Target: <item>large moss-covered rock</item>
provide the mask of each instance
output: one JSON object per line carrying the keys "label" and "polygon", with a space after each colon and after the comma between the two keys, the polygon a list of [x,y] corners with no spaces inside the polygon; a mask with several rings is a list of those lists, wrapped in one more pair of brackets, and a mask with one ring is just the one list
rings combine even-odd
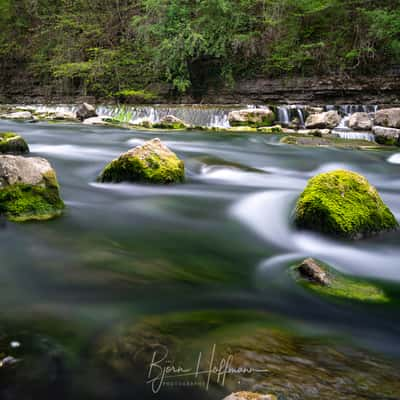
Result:
{"label": "large moss-covered rock", "polygon": [[12,154],[24,154],[29,152],[29,148],[25,140],[20,136],[15,133],[9,132],[0,133],[0,153],[7,154],[5,153]]}
{"label": "large moss-covered rock", "polygon": [[266,107],[264,108],[252,108],[240,110],[236,110],[229,113],[228,118],[229,122],[232,127],[237,126],[241,126],[264,127],[271,126],[274,121],[276,117],[273,111]]}
{"label": "large moss-covered rock", "polygon": [[300,228],[309,229],[344,238],[355,239],[376,234],[380,232],[392,230],[398,227],[398,223],[390,210],[381,199],[376,189],[362,176],[356,173],[344,170],[338,170],[332,172],[320,174],[311,179],[297,202],[295,213],[295,223]]}
{"label": "large moss-covered rock", "polygon": [[157,138],[126,152],[106,166],[99,179],[102,182],[120,182],[124,181],[139,182],[160,183],[165,184],[181,182],[184,180],[184,163]]}
{"label": "large moss-covered rock", "polygon": [[51,166],[48,161],[42,158],[25,158],[20,156],[0,155],[0,213],[6,216],[9,220],[19,222],[30,220],[45,220],[53,218],[61,214],[64,207],[64,203],[60,197],[58,184],[55,171]]}

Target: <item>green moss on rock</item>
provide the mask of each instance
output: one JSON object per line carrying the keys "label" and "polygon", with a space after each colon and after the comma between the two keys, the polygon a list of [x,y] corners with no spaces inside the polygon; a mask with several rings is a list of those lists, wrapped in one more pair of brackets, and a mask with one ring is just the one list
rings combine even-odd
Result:
{"label": "green moss on rock", "polygon": [[283,132],[282,127],[279,125],[273,125],[275,126],[264,127],[266,126],[260,127],[256,130],[260,132],[262,133],[273,134],[282,134]]}
{"label": "green moss on rock", "polygon": [[321,285],[303,276],[299,271],[299,266],[294,266],[291,268],[293,275],[298,283],[307,289],[321,295],[349,300],[376,303],[388,303],[390,300],[382,287],[378,284],[374,282],[343,274],[332,268],[320,262],[316,262],[318,266],[327,276],[329,280],[329,285]]}
{"label": "green moss on rock", "polygon": [[47,220],[61,215],[64,208],[64,204],[60,196],[58,182],[54,171],[46,160],[38,158],[26,158],[14,156],[2,156],[0,159],[0,169],[3,175],[0,178],[0,214],[4,215],[10,220],[16,222],[22,222],[30,220]]}
{"label": "green moss on rock", "polygon": [[0,153],[5,154],[22,154],[29,153],[29,149],[28,145],[24,139],[16,133],[10,132],[0,133]]}
{"label": "green moss on rock", "polygon": [[129,151],[107,165],[98,179],[102,182],[121,182],[125,181],[138,182],[145,182],[161,184],[177,183],[184,181],[184,163],[157,138],[147,142],[143,145]]}
{"label": "green moss on rock", "polygon": [[376,189],[361,175],[345,170],[338,170],[332,172],[320,174],[310,180],[306,188],[298,200],[295,211],[295,224],[300,228],[309,229],[344,238],[353,239],[369,236],[385,231],[393,230],[398,227],[398,223],[390,210],[381,199]]}

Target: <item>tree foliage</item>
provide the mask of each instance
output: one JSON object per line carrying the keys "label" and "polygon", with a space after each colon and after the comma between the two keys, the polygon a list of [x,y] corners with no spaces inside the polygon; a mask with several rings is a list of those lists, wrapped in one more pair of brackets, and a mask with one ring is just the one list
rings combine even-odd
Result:
{"label": "tree foliage", "polygon": [[211,79],[227,86],[239,79],[258,76],[275,77],[295,75],[378,73],[392,65],[400,64],[400,0],[91,0],[0,0],[0,49],[2,76],[7,77],[7,71],[14,69],[22,70],[40,84],[56,87],[62,92],[76,92],[104,97],[118,93],[142,91],[156,83],[167,83],[178,92],[187,92],[204,80]]}

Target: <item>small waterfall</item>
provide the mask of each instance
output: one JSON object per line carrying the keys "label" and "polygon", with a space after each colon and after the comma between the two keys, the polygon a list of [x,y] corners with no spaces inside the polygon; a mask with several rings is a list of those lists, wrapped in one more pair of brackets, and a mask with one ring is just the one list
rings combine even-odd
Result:
{"label": "small waterfall", "polygon": [[284,126],[288,126],[290,123],[289,111],[287,107],[285,106],[279,106],[278,108],[277,106],[278,115],[278,119],[280,124]]}
{"label": "small waterfall", "polygon": [[350,131],[337,131],[336,128],[333,132],[335,135],[343,139],[352,140],[363,140],[373,142],[375,142],[375,137],[373,133],[363,132],[359,132],[348,130]]}
{"label": "small waterfall", "polygon": [[296,119],[298,120],[298,125],[303,128],[305,125],[305,119],[304,106],[294,105],[288,105],[286,106],[278,106],[277,109],[278,117],[278,121],[282,126],[286,126],[290,125],[293,120]]}

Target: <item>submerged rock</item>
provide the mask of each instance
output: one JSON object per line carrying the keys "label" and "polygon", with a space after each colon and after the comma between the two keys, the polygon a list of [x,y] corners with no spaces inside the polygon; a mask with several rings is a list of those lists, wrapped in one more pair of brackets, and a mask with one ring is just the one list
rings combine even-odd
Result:
{"label": "submerged rock", "polygon": [[152,127],[158,129],[184,129],[188,127],[188,125],[183,121],[176,117],[172,115],[168,115],[164,117],[158,122],[153,124]]}
{"label": "submerged rock", "polygon": [[265,127],[261,127],[257,128],[257,131],[264,133],[275,134],[282,134],[283,132],[282,126],[280,125],[273,125],[275,126]]}
{"label": "submerged rock", "polygon": [[390,128],[379,126],[375,126],[373,129],[373,134],[374,132],[376,142],[380,144],[387,145],[399,145],[400,143],[400,129]]}
{"label": "submerged rock", "polygon": [[315,260],[311,258],[307,258],[297,268],[297,270],[302,277],[310,281],[323,286],[327,286],[331,283],[327,273],[323,269],[323,268],[319,266]]}
{"label": "submerged rock", "polygon": [[19,222],[30,220],[45,220],[50,219],[61,214],[64,207],[64,204],[60,197],[58,184],[55,171],[51,166],[48,161],[42,158],[27,158],[19,156],[0,155],[0,214],[4,214],[9,220]]}
{"label": "submerged rock", "polygon": [[[248,400],[262,400],[257,392],[272,393],[280,399],[315,399],[319,400],[385,398],[388,392],[392,398],[400,397],[400,370],[396,364],[380,358],[374,353],[352,347],[343,340],[337,342],[328,335],[324,338],[320,332],[311,336],[312,330],[299,329],[297,323],[282,324],[282,318],[275,319],[273,315],[249,310],[223,310],[170,313],[137,319],[117,326],[110,325],[110,331],[98,337],[94,349],[97,358],[108,373],[113,372],[119,385],[123,383],[133,391],[150,378],[155,378],[154,384],[156,389],[160,383],[160,371],[155,369],[149,375],[149,366],[153,359],[164,360],[158,365],[162,368],[174,365],[195,370],[197,359],[200,371],[208,371],[213,360],[211,367],[222,368],[222,373],[213,372],[210,377],[210,389],[221,389],[221,382],[224,378],[224,386],[228,393],[235,393],[242,390],[249,391],[242,398]],[[165,396],[173,399],[182,394],[184,383],[196,381],[199,385],[199,398],[204,394],[203,390],[208,380],[208,375],[174,377],[171,372],[170,379],[182,383],[176,388],[178,396]],[[225,368],[240,372],[223,374]],[[313,286],[322,291],[331,287]],[[243,372],[244,368],[253,369],[250,373]],[[161,387],[162,391],[169,389]],[[313,391],[310,397],[310,387]]]}
{"label": "submerged rock", "polygon": [[97,117],[97,115],[96,110],[94,106],[87,103],[83,103],[83,104],[79,106],[76,112],[76,117],[80,120],[82,121],[88,119],[88,118]]}
{"label": "submerged rock", "polygon": [[273,395],[267,394],[262,394],[253,392],[249,392],[241,391],[243,392],[239,392],[233,393],[223,399],[226,400],[277,400],[277,397]]}
{"label": "submerged rock", "polygon": [[228,119],[231,126],[253,126],[260,127],[271,126],[275,119],[276,118],[274,113],[271,109],[267,108],[251,108],[247,109],[231,111],[228,116]]}
{"label": "submerged rock", "polygon": [[142,145],[130,150],[119,157],[106,166],[99,178],[100,182],[120,182],[124,181],[139,182],[160,183],[164,184],[182,182],[184,179],[184,163],[157,138],[147,142]]}
{"label": "submerged rock", "polygon": [[341,118],[337,111],[322,112],[324,113],[313,114],[309,115],[307,119],[305,124],[307,129],[332,129],[340,124]]}
{"label": "submerged rock", "polygon": [[293,276],[297,282],[301,284],[306,288],[322,295],[348,300],[377,303],[386,303],[391,300],[385,292],[384,288],[378,282],[358,278],[346,275],[313,259],[310,258],[305,260],[298,266],[294,266],[292,269],[294,272]]}
{"label": "submerged rock", "polygon": [[29,149],[28,145],[24,139],[19,135],[15,133],[11,132],[6,132],[4,133],[0,133],[0,153],[7,154],[22,154],[29,153]]}
{"label": "submerged rock", "polygon": [[106,116],[99,116],[95,117],[91,117],[84,120],[82,124],[86,125],[105,126],[110,125],[110,117]]}
{"label": "submerged rock", "polygon": [[308,229],[339,237],[350,239],[357,239],[397,228],[398,224],[393,214],[381,199],[376,189],[362,176],[354,172],[343,170],[339,170],[320,174],[310,180],[306,188],[298,200],[295,211],[295,223],[299,228]]}
{"label": "submerged rock", "polygon": [[349,128],[356,130],[368,131],[372,129],[372,125],[373,125],[372,121],[369,116],[368,113],[362,112],[358,112],[353,114],[352,114],[349,119]]}
{"label": "submerged rock", "polygon": [[375,113],[374,121],[375,125],[392,128],[400,128],[400,108],[392,108],[390,109],[386,109],[380,110]]}
{"label": "submerged rock", "polygon": [[2,118],[8,119],[23,120],[28,120],[33,118],[32,113],[29,111],[16,111],[18,112],[14,112],[7,114],[2,115]]}

